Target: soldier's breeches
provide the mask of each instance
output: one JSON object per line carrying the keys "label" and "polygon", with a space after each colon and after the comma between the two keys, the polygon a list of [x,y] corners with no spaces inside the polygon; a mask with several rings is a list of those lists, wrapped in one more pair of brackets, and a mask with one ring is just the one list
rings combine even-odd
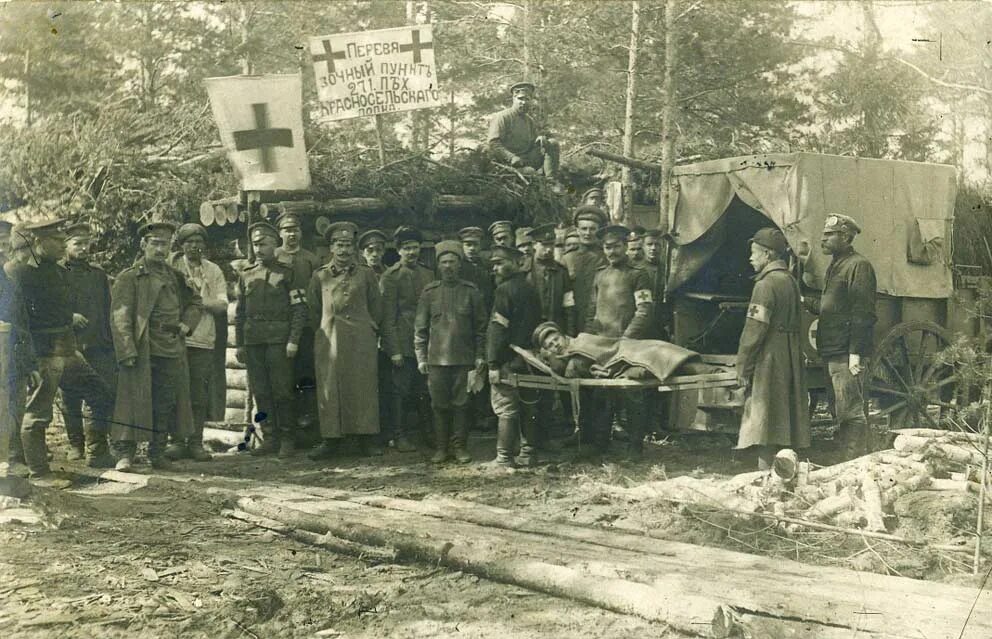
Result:
{"label": "soldier's breeches", "polygon": [[[109,433],[110,425],[106,418],[112,413],[112,409],[101,419],[97,419],[93,407],[87,403],[87,410],[84,414],[83,407],[86,394],[79,389],[62,383],[62,413],[69,441],[74,445],[82,445],[84,441],[84,431],[83,420],[86,416],[86,431],[101,436]],[[114,350],[92,348],[83,353],[85,361],[103,380],[111,394],[115,394],[117,381],[117,364]]]}
{"label": "soldier's breeches", "polygon": [[861,380],[850,373],[847,356],[828,358],[827,365],[831,383],[833,412],[837,423],[840,428],[866,429],[867,424],[864,409],[863,394]]}
{"label": "soldier's breeches", "polygon": [[390,363],[394,394],[394,402],[392,414],[394,432],[392,437],[410,436],[417,428],[410,421],[415,414],[418,420],[425,408],[427,393],[427,386],[425,378],[418,370],[416,357],[404,357],[402,366],[395,367]]}
{"label": "soldier's breeches", "polygon": [[152,388],[152,433],[149,445],[149,458],[155,458],[163,454],[168,434],[175,432],[178,401],[177,390],[182,382],[183,369],[179,358],[167,358],[151,356],[150,361]]}
{"label": "soldier's breeches", "polygon": [[468,375],[472,368],[468,366],[429,366],[428,370],[427,383],[432,406],[435,410],[439,409],[444,410],[451,408],[467,406],[468,400]]}
{"label": "soldier's breeches", "polygon": [[193,443],[202,441],[202,434],[204,423],[207,418],[214,379],[213,370],[213,362],[214,354],[213,350],[189,347],[187,353],[190,388],[190,397],[193,420],[193,432],[189,439]]}
{"label": "soldier's breeches", "polygon": [[293,361],[285,355],[285,344],[266,344],[264,345],[251,345],[246,347],[248,377],[250,386],[255,397],[258,412],[266,414],[264,423],[275,423],[277,431],[288,432],[293,431],[294,372]]}
{"label": "soldier's breeches", "polygon": [[518,388],[509,385],[501,384],[492,384],[490,388],[490,395],[493,412],[501,419],[506,418],[514,418],[518,416],[520,412],[520,396]]}

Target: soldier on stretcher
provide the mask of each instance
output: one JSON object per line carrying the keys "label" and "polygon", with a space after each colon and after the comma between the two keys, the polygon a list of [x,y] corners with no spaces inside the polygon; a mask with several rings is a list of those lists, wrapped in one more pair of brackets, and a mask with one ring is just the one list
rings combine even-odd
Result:
{"label": "soldier on stretcher", "polygon": [[555,372],[568,378],[619,378],[635,380],[648,380],[653,377],[662,382],[674,375],[696,375],[717,372],[713,366],[701,362],[698,354],[671,343],[659,340],[614,338],[582,333],[575,337],[568,337],[555,322],[544,322],[533,331],[532,338],[534,347]]}

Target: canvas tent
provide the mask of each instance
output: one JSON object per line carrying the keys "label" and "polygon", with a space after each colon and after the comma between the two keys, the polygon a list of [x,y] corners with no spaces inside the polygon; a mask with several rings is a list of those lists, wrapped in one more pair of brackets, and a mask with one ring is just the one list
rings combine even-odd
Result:
{"label": "canvas tent", "polygon": [[855,248],[872,262],[878,275],[878,292],[898,297],[945,298],[951,297],[951,228],[956,190],[956,174],[953,166],[900,161],[868,159],[805,153],[744,156],[675,167],[668,227],[675,239],[668,290],[675,291],[687,284],[730,240],[746,242],[748,230],[739,226],[730,212],[741,207],[755,210],[783,230],[793,250],[803,262],[804,283],[821,290],[830,257],[821,253],[819,243],[824,220],[833,212],[849,215],[860,223],[863,233],[855,240]]}

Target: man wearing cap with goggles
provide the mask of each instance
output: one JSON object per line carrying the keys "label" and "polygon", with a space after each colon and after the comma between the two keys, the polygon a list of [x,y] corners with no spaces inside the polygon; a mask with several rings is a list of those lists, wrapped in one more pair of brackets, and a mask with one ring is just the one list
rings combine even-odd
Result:
{"label": "man wearing cap with goggles", "polygon": [[170,266],[167,261],[176,226],[168,222],[151,222],[139,229],[141,253],[133,266],[120,273],[113,284],[111,326],[119,368],[117,393],[111,434],[118,460],[116,468],[123,471],[131,470],[138,442],[149,442],[148,455],[152,468],[167,469],[171,466],[164,454],[167,437],[171,434],[178,438],[190,437],[193,427],[185,339],[198,324],[203,310],[202,300],[183,275]]}
{"label": "man wearing cap with goggles", "polygon": [[[602,230],[603,250],[608,263],[597,271],[592,290],[584,331],[605,337],[642,339],[649,336],[654,302],[650,279],[647,272],[629,265],[626,254],[626,242],[631,232],[625,226],[613,225]],[[580,427],[580,456],[600,455],[609,446],[611,420],[624,409],[626,413],[625,429],[629,438],[627,454],[630,459],[640,458],[646,428],[649,418],[647,414],[648,400],[645,391],[629,390],[624,392],[604,391],[593,395],[588,417]]]}
{"label": "man wearing cap with goggles", "polygon": [[471,459],[466,447],[468,427],[469,374],[474,368],[478,375],[484,374],[485,358],[484,348],[488,317],[480,292],[475,285],[458,277],[462,251],[460,242],[446,239],[434,246],[440,280],[428,283],[419,300],[415,322],[414,343],[420,374],[426,375],[433,413],[435,452],[430,461],[441,464],[451,455],[460,463],[469,463]]}
{"label": "man wearing cap with goggles", "polygon": [[327,227],[325,235],[330,251],[330,261],[314,273],[307,295],[313,324],[317,327],[315,338],[317,394],[322,443],[308,455],[312,460],[327,459],[334,455],[342,436],[356,437],[364,455],[381,455],[378,392],[377,352],[382,316],[382,304],[378,278],[373,271],[355,261],[357,226],[350,222],[335,222]]}
{"label": "man wearing cap with goggles", "polygon": [[508,163],[511,167],[543,171],[544,176],[552,178],[557,174],[560,150],[558,143],[549,136],[540,135],[535,121],[530,113],[534,101],[536,86],[528,82],[519,82],[511,86],[510,91],[513,101],[512,106],[495,114],[490,120],[488,140],[490,148],[497,160]]}
{"label": "man wearing cap with goggles", "polygon": [[745,401],[737,448],[756,450],[759,471],[770,469],[773,458],[780,448],[807,448],[810,444],[808,402],[801,339],[800,289],[787,264],[788,243],[779,228],[761,228],[750,240],[750,263],[756,272],[754,285],[738,350],[736,367],[739,385],[745,389]]}
{"label": "man wearing cap with goggles", "polygon": [[585,331],[593,285],[598,269],[607,263],[598,236],[599,231],[607,222],[606,216],[596,206],[584,205],[577,208],[573,216],[573,221],[580,243],[579,249],[565,254],[562,259],[572,279],[574,289],[577,320],[575,328],[575,333]]}
{"label": "man wearing cap with goggles", "polygon": [[[89,262],[93,231],[88,223],[76,223],[65,228],[65,255],[61,263],[65,270],[73,311],[80,316],[75,326],[77,345],[84,358],[101,377],[113,394],[116,388],[117,366],[110,326],[111,286],[109,277],[99,265]],[[65,425],[70,445],[67,460],[87,459],[91,467],[114,467],[108,439],[111,424],[95,422],[88,416],[84,428],[83,415],[83,397],[76,393],[64,390],[62,400]],[[90,414],[93,408],[87,407]]]}
{"label": "man wearing cap with goggles", "polygon": [[257,406],[255,421],[261,424],[264,435],[263,443],[250,452],[255,455],[277,454],[282,458],[290,457],[295,451],[296,432],[293,361],[299,354],[300,341],[307,314],[305,284],[296,280],[298,273],[277,257],[276,250],[280,240],[278,230],[265,222],[256,222],[248,228],[255,260],[242,268],[238,275],[235,321],[235,340],[238,360],[246,364],[249,381]]}
{"label": "man wearing cap with goggles", "polygon": [[865,454],[867,447],[867,422],[864,411],[862,374],[873,349],[873,331],[876,318],[875,306],[877,285],[875,272],[870,262],[852,248],[852,241],[861,229],[855,220],[845,215],[836,214],[826,217],[821,243],[824,254],[831,255],[832,259],[826,271],[824,288],[820,299],[817,335],[817,350],[826,364],[831,383],[828,387],[828,397],[838,429],[835,437],[848,459]]}
{"label": "man wearing cap with goggles", "polygon": [[[313,352],[314,329],[307,314],[299,342],[299,350],[293,362],[295,415],[300,427],[295,434],[301,443],[309,442],[316,426],[315,374]],[[300,215],[290,212],[285,212],[277,218],[276,224],[282,243],[276,250],[276,256],[282,262],[290,266],[294,273],[294,280],[301,289],[306,289],[314,271],[322,266],[322,260],[314,253],[303,247],[303,233]]]}
{"label": "man wearing cap with goggles", "polygon": [[401,259],[382,276],[383,316],[382,334],[384,346],[391,359],[394,396],[393,419],[391,437],[397,450],[401,452],[413,452],[417,449],[412,441],[421,430],[418,426],[425,425],[429,420],[428,396],[425,381],[418,371],[416,355],[414,348],[414,325],[418,301],[424,289],[434,278],[434,273],[420,264],[419,260],[423,238],[420,231],[410,226],[400,226],[394,233],[394,241]]}

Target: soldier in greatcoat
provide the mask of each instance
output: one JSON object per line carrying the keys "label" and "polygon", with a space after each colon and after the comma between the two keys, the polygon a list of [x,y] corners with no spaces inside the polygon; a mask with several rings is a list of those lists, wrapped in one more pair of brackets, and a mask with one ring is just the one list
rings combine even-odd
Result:
{"label": "soldier in greatcoat", "polygon": [[356,262],[356,243],[357,227],[351,222],[335,222],[324,231],[330,250],[330,261],[313,274],[307,295],[313,324],[317,327],[315,342],[318,405],[322,443],[309,454],[313,460],[330,458],[335,453],[338,441],[345,436],[358,436],[364,454],[381,454],[379,439],[377,348],[382,317],[382,304],[378,279],[372,270]]}
{"label": "soldier in greatcoat", "polygon": [[434,280],[434,272],[418,263],[423,237],[419,230],[409,226],[400,226],[394,233],[394,241],[401,259],[386,271],[381,280],[383,314],[382,327],[383,342],[392,364],[392,377],[395,400],[393,413],[392,436],[396,449],[401,452],[412,452],[416,449],[411,441],[419,431],[418,425],[429,421],[428,395],[425,381],[418,371],[413,339],[417,304],[424,287]]}
{"label": "soldier in greatcoat", "polygon": [[432,463],[442,463],[452,456],[461,464],[472,461],[466,446],[468,428],[469,374],[474,369],[478,375],[483,374],[485,364],[484,347],[488,318],[481,293],[475,285],[459,277],[462,251],[459,241],[446,240],[438,243],[435,248],[440,280],[428,283],[419,300],[415,324],[414,344],[420,373],[426,375],[433,413],[435,452],[431,459]]}
{"label": "soldier in greatcoat", "polygon": [[562,259],[572,279],[574,289],[577,323],[574,329],[575,333],[587,331],[585,325],[587,320],[594,282],[598,269],[607,263],[597,234],[606,223],[606,217],[598,207],[585,205],[578,208],[573,215],[573,224],[576,228],[581,246],[576,250],[565,254]]}
{"label": "soldier in greatcoat", "polygon": [[782,447],[805,448],[810,445],[810,433],[807,391],[804,380],[805,371],[802,359],[800,300],[799,288],[786,263],[787,241],[779,229],[765,228],[759,230],[750,241],[750,263],[757,273],[738,350],[736,368],[740,386],[746,389],[742,421],[737,444],[738,449],[753,448],[757,453],[759,470],[769,469],[775,453]]}
{"label": "soldier in greatcoat", "polygon": [[[101,377],[112,393],[116,390],[117,366],[110,326],[111,290],[110,278],[100,266],[89,261],[93,230],[87,223],[77,223],[66,228],[66,251],[61,264],[65,270],[73,311],[78,317],[75,328],[77,344],[85,360]],[[64,419],[70,446],[67,459],[86,459],[91,467],[112,467],[114,463],[109,444],[110,423],[93,421],[88,414],[84,427],[82,395],[65,389],[62,394]]]}
{"label": "soldier in greatcoat", "polygon": [[521,401],[519,389],[500,382],[509,372],[523,372],[527,369],[521,357],[512,350],[511,345],[528,349],[533,331],[540,322],[540,299],[536,288],[527,281],[520,269],[523,254],[513,247],[498,246],[493,249],[490,259],[498,283],[487,331],[486,351],[492,407],[498,419],[497,452],[493,463],[499,468],[510,468],[517,465],[514,453],[519,443],[521,465],[532,465],[534,458],[533,443],[535,438],[532,423],[521,423]]}
{"label": "soldier in greatcoat", "polygon": [[[600,233],[607,264],[599,268],[593,284],[584,332],[606,337],[639,339],[648,337],[654,302],[648,272],[630,265],[626,253],[626,244],[630,231],[622,226],[615,225],[604,228]],[[582,411],[580,430],[580,457],[594,457],[600,455],[609,445],[612,420],[626,412],[625,428],[629,439],[627,454],[629,458],[636,459],[641,455],[643,439],[648,421],[646,392],[632,389],[623,391],[598,390],[588,394],[590,409]]]}
{"label": "soldier in greatcoat", "polygon": [[875,306],[877,281],[874,269],[868,259],[855,251],[852,245],[853,239],[860,231],[859,225],[849,216],[837,214],[826,217],[821,243],[823,253],[833,256],[825,277],[824,288],[820,299],[817,344],[819,354],[826,364],[831,383],[828,387],[828,397],[837,427],[835,438],[840,444],[845,455],[850,458],[865,454],[867,446],[867,422],[864,410],[863,389],[863,373],[873,349],[873,333],[876,316]]}
{"label": "soldier in greatcoat", "polygon": [[235,314],[235,337],[238,360],[246,364],[249,382],[257,407],[256,420],[261,422],[264,434],[263,444],[252,451],[256,456],[278,452],[280,458],[290,457],[295,451],[296,422],[293,387],[294,373],[293,361],[298,354],[307,313],[305,288],[297,278],[299,274],[275,256],[279,239],[277,229],[264,222],[256,222],[249,227],[249,235],[255,259],[240,270],[237,288],[238,296]]}
{"label": "soldier in greatcoat", "polygon": [[123,471],[132,469],[137,442],[149,441],[148,455],[153,469],[168,469],[170,464],[164,453],[167,436],[187,437],[192,433],[193,425],[185,341],[199,321],[203,309],[200,295],[189,285],[184,276],[169,265],[167,261],[176,226],[167,222],[151,222],[140,228],[141,252],[134,265],[119,274],[112,287],[112,331],[119,368],[117,393],[111,435],[118,460],[116,468]]}

